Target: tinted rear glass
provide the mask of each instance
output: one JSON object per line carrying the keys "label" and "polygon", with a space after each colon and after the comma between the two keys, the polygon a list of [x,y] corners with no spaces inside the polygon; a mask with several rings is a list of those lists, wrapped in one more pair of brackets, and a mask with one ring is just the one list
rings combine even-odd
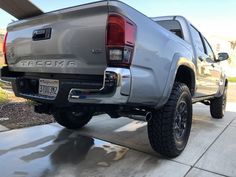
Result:
{"label": "tinted rear glass", "polygon": [[174,20],[163,20],[161,21],[157,21],[157,23],[166,29],[170,31],[181,38],[183,38],[183,35],[180,23],[178,21]]}

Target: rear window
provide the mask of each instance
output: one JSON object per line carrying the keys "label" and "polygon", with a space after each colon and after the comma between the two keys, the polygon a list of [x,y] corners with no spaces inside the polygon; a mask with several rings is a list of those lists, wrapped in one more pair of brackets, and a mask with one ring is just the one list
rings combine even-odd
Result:
{"label": "rear window", "polygon": [[166,29],[170,31],[179,37],[183,39],[183,35],[180,23],[176,20],[163,20],[159,21],[156,21],[159,25]]}

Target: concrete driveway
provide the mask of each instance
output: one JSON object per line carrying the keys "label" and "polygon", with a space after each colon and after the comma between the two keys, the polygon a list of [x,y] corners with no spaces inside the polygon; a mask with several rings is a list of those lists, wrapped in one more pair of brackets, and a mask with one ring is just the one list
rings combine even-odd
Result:
{"label": "concrete driveway", "polygon": [[64,129],[57,124],[52,124],[2,132],[0,134],[0,177],[73,177],[78,176],[93,177],[122,177],[135,176],[139,177],[143,176],[158,177],[207,177],[236,176],[236,103],[228,103],[226,115],[223,120],[213,120],[210,116],[209,107],[199,104],[194,105],[194,117],[192,130],[188,145],[184,152],[178,157],[174,159],[166,159],[153,152],[148,142],[146,130],[146,123],[131,120],[126,118],[112,119],[105,115],[97,116],[85,127],[79,131],[71,131]]}

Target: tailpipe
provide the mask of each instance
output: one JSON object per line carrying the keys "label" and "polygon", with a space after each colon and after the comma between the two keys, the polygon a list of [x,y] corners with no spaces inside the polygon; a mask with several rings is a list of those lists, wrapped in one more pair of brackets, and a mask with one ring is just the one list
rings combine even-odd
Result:
{"label": "tailpipe", "polygon": [[125,115],[128,117],[132,119],[140,121],[144,121],[149,122],[152,118],[152,112],[145,112],[145,114],[141,115]]}
{"label": "tailpipe", "polygon": [[152,112],[147,112],[145,118],[146,122],[149,122],[152,118]]}

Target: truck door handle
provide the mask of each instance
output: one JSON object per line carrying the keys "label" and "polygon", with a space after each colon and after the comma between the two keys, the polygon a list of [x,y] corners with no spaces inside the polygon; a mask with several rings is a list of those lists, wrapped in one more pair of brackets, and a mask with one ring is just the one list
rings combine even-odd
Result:
{"label": "truck door handle", "polygon": [[204,61],[204,60],[202,56],[200,56],[198,57],[201,62]]}
{"label": "truck door handle", "polygon": [[33,41],[42,40],[50,39],[51,37],[51,28],[45,28],[41,29],[38,29],[33,31],[33,35],[32,37]]}

